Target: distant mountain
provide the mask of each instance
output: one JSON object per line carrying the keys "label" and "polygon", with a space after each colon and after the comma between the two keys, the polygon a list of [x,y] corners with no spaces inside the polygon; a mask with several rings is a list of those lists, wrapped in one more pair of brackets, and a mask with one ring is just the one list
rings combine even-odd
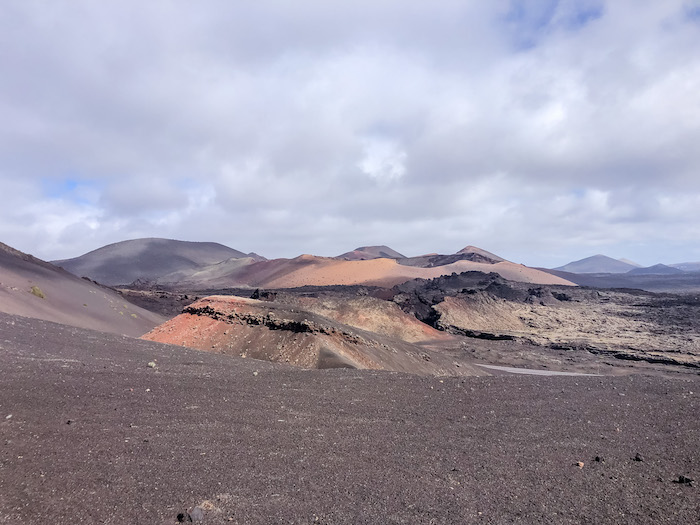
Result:
{"label": "distant mountain", "polygon": [[247,254],[247,258],[248,257],[256,261],[267,261],[268,259],[254,252],[251,252]]}
{"label": "distant mountain", "polygon": [[107,285],[127,285],[138,281],[141,286],[156,284],[179,290],[220,289],[230,287],[285,288],[308,286],[361,285],[388,287],[415,278],[427,279],[467,271],[496,272],[508,279],[539,284],[573,284],[567,281],[525,266],[509,262],[489,252],[470,246],[453,255],[427,255],[415,258],[408,258],[386,246],[361,247],[336,258],[304,255],[291,259],[261,260],[253,254],[248,255],[216,243],[200,243],[158,239],[138,239],[109,245],[77,258],[55,262],[78,276],[85,276]]}
{"label": "distant mountain", "polygon": [[428,268],[432,268],[449,265],[461,261],[468,261],[476,263],[495,264],[508,261],[492,253],[477,247],[471,245],[466,247],[454,254],[443,255],[434,253],[402,259],[398,261],[401,265]]}
{"label": "distant mountain", "polygon": [[[87,277],[106,285],[129,284],[137,280],[154,281],[165,275],[181,271],[194,271],[198,268],[218,263],[231,258],[247,258],[247,254],[220,244],[211,242],[192,242],[154,238],[145,238],[114,243],[90,252],[76,258],[52,261],[55,264],[80,277]],[[262,259],[262,257],[251,254],[255,258]]]}
{"label": "distant mountain", "polygon": [[457,252],[457,254],[467,256],[464,260],[470,260],[474,262],[483,262],[492,263],[502,262],[506,260],[492,253],[477,247],[469,245],[462,249]]}
{"label": "distant mountain", "polygon": [[79,278],[58,267],[0,243],[0,311],[10,314],[36,318],[68,325],[132,336],[140,336],[165,320],[162,316],[145,310],[127,302],[117,292],[102,287],[88,280]]}
{"label": "distant mountain", "polygon": [[642,265],[634,261],[624,258],[620,258],[619,261],[629,264],[635,267],[640,268],[642,267]]}
{"label": "distant mountain", "polygon": [[403,264],[413,259],[399,259],[377,258],[369,260],[348,260],[326,257],[319,257],[307,254],[291,259],[278,259],[256,262],[251,259],[232,259],[189,272],[177,272],[160,278],[157,283],[179,290],[219,289],[233,287],[246,287],[271,289],[310,286],[362,285],[369,286],[390,287],[415,278],[430,279],[443,275],[473,271],[488,273],[495,272],[508,279],[539,284],[555,284],[572,285],[570,282],[531,268],[506,261],[495,263],[474,262],[465,259],[464,255],[438,256],[455,258],[454,262],[433,265]]}
{"label": "distant mountain", "polygon": [[555,270],[573,273],[626,273],[636,268],[636,266],[627,262],[611,258],[607,256],[598,254],[593,256],[569,263],[563,266],[553,269]]}
{"label": "distant mountain", "polygon": [[617,273],[574,273],[550,269],[538,268],[543,271],[579,285],[594,288],[620,288],[637,289],[652,292],[683,293],[700,293],[700,272],[683,272],[676,274],[647,274]]}
{"label": "distant mountain", "polygon": [[368,260],[380,258],[395,259],[403,259],[405,256],[385,245],[378,246],[366,246],[357,248],[353,251],[347,252],[336,257],[336,259],[353,260]]}
{"label": "distant mountain", "polygon": [[700,262],[687,262],[683,263],[679,263],[668,265],[672,267],[679,269],[685,272],[700,272]]}
{"label": "distant mountain", "polygon": [[650,267],[635,268],[625,273],[632,275],[672,275],[683,274],[684,272],[683,270],[662,264],[658,264]]}

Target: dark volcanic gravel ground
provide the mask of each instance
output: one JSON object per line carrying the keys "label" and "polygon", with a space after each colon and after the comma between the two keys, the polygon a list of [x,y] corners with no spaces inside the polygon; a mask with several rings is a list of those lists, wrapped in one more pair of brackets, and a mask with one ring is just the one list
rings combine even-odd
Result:
{"label": "dark volcanic gravel ground", "polygon": [[[0,523],[98,523],[161,524],[190,519],[204,523],[630,523],[698,523],[700,519],[700,381],[692,377],[675,380],[645,376],[613,377],[551,377],[501,376],[457,379],[417,377],[393,373],[349,370],[306,371],[263,362],[233,358],[4,315],[0,315]],[[698,480],[694,484],[676,483],[681,475]]]}

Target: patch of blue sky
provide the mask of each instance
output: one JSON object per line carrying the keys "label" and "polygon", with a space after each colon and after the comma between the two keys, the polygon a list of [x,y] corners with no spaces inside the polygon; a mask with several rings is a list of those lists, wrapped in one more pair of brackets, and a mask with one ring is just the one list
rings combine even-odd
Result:
{"label": "patch of blue sky", "polygon": [[192,177],[187,177],[189,178],[185,178],[173,181],[172,184],[177,188],[186,191],[198,190],[202,186],[202,182],[196,178]]}
{"label": "patch of blue sky", "polygon": [[99,192],[98,186],[96,182],[82,179],[74,176],[69,176],[62,178],[41,178],[41,188],[44,196],[53,199],[67,200],[74,203],[82,205],[89,205],[94,203]]}
{"label": "patch of blue sky", "polygon": [[517,50],[525,51],[537,46],[546,36],[554,30],[576,31],[582,28],[603,16],[604,10],[603,0],[579,0],[575,2],[568,2],[561,0],[511,0],[508,11],[503,20],[505,26]]}
{"label": "patch of blue sky", "polygon": [[685,4],[683,9],[685,17],[691,21],[698,23],[700,23],[700,0],[688,0]]}

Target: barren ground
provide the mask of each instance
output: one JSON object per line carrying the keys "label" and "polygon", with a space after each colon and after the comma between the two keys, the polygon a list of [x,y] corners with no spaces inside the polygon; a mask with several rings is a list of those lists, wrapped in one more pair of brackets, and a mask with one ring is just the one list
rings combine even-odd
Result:
{"label": "barren ground", "polygon": [[625,377],[545,377],[503,376],[468,378],[440,378],[357,370],[312,371],[203,352],[0,314],[0,523],[88,523],[173,524],[188,517],[203,523],[348,523],[433,523],[437,524],[566,523],[617,524],[697,523],[700,512],[699,486],[683,481],[700,478],[698,376],[671,379],[641,375]]}

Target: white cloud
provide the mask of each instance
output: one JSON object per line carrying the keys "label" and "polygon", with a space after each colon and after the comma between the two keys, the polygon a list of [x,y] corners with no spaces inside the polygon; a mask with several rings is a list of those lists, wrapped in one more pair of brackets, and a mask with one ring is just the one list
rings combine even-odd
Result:
{"label": "white cloud", "polygon": [[407,156],[406,152],[394,141],[382,139],[372,138],[364,141],[364,156],[358,165],[362,172],[381,185],[397,181],[405,175],[406,171],[405,165]]}
{"label": "white cloud", "polygon": [[[456,250],[469,243],[533,264],[559,264],[606,249],[637,250],[625,255],[652,264],[658,250],[642,253],[650,245],[663,244],[683,258],[682,247],[698,241],[696,204],[700,191],[700,58],[696,51],[700,28],[694,2],[617,0],[468,3],[452,0],[429,5],[419,1],[355,2],[187,2],[150,3],[38,2],[5,1],[0,22],[0,71],[5,80],[0,99],[0,191],[14,197],[0,211],[0,239],[47,258],[74,255],[113,241],[138,236],[164,236],[217,241],[270,256],[292,256],[302,252],[337,254],[362,244],[386,243],[405,253]],[[83,180],[83,194],[53,195],[42,183]]]}

